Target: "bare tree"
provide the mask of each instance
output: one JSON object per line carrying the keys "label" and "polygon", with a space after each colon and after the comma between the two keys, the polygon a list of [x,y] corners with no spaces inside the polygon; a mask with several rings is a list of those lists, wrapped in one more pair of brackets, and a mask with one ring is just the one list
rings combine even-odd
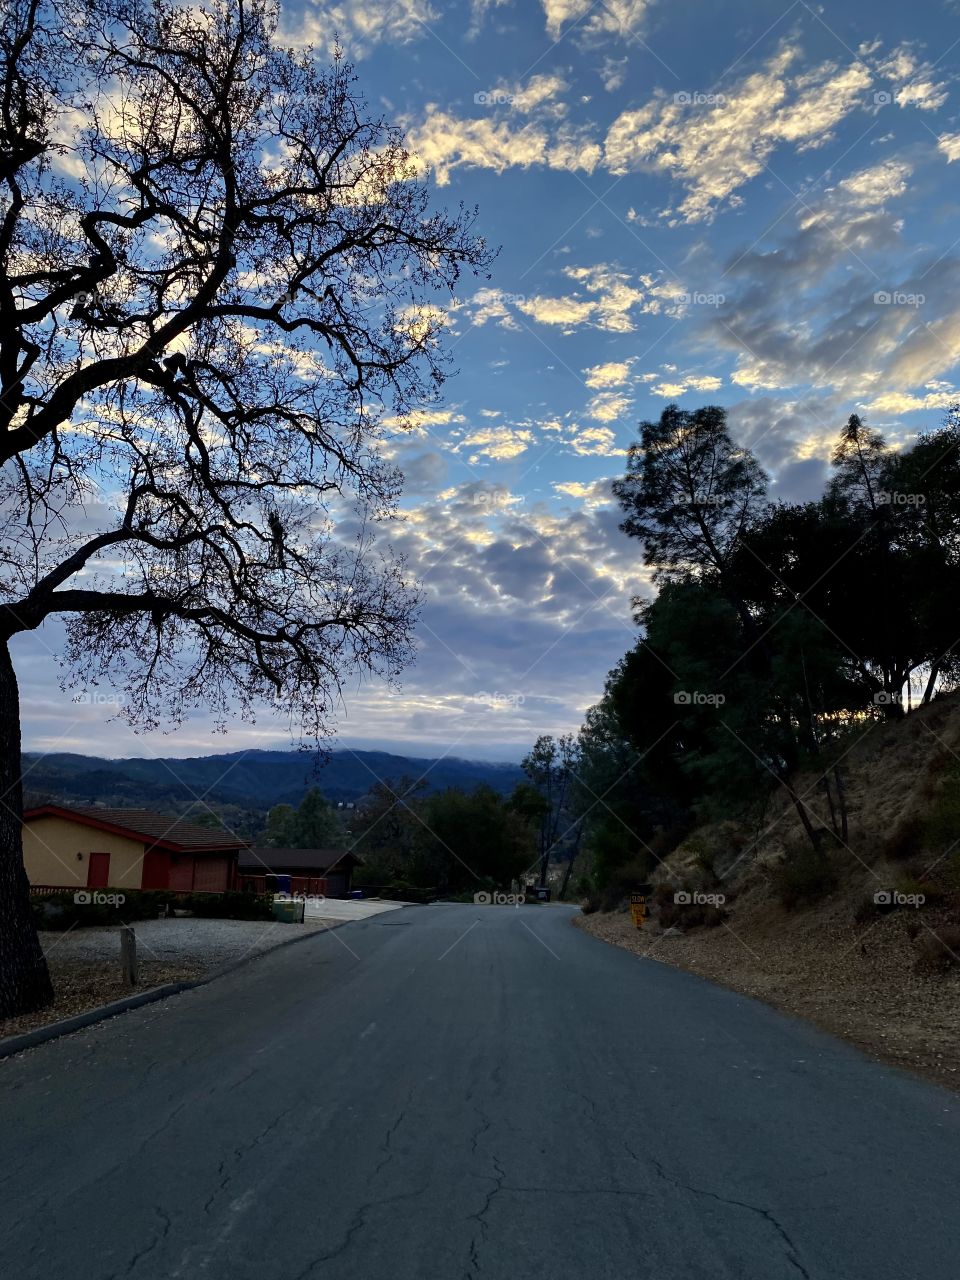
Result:
{"label": "bare tree", "polygon": [[52,996],[31,916],[22,858],[19,704],[8,641],[56,614],[67,620],[67,664],[122,685],[129,722],[148,727],[176,721],[189,704],[212,705],[219,718],[267,703],[285,706],[308,738],[325,736],[343,677],[353,671],[394,674],[408,658],[416,595],[402,561],[373,541],[374,526],[394,509],[400,476],[380,459],[385,416],[395,422],[437,392],[444,375],[441,304],[464,266],[483,270],[491,256],[473,232],[474,212],[434,213],[398,132],[368,116],[349,67],[278,46],[276,12],[266,0],[215,0],[179,9],[162,0],[0,0],[0,895],[0,1017],[34,1009]]}

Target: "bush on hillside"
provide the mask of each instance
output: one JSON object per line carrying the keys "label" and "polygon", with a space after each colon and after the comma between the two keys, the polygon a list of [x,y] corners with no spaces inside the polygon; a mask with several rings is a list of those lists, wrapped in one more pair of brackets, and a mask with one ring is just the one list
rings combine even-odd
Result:
{"label": "bush on hillside", "polygon": [[773,888],[782,906],[789,910],[818,901],[826,896],[835,889],[838,881],[836,866],[827,846],[816,850],[807,842],[796,842],[788,847],[784,860],[772,870],[771,877]]}
{"label": "bush on hillside", "polygon": [[918,935],[917,948],[918,952],[917,967],[920,972],[944,972],[960,961],[960,927],[953,925],[943,925],[934,930],[926,929]]}

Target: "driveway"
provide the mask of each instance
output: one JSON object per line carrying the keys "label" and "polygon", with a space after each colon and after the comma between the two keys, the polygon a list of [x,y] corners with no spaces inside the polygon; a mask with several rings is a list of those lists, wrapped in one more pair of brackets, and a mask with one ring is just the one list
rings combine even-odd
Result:
{"label": "driveway", "polygon": [[565,1280],[956,1280],[960,1133],[956,1096],[880,1065],[807,1025],[695,977],[604,945],[570,926],[567,910],[437,904],[376,915],[268,955],[228,977],[0,1063],[0,1129],[5,1139],[0,1202],[0,1272],[22,1280],[68,1275],[94,1280]]}
{"label": "driveway", "polygon": [[407,903],[374,899],[357,899],[307,898],[305,906],[305,919],[321,918],[327,920],[338,920],[353,921],[366,919],[373,916],[403,908]]}

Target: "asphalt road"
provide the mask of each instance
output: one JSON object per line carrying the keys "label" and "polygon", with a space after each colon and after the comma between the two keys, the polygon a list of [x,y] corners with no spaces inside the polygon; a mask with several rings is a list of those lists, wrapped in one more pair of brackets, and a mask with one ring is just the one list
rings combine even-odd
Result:
{"label": "asphalt road", "polygon": [[388,913],[282,949],[214,983],[0,1062],[0,1274],[13,1280],[221,1280],[624,1280],[638,1276],[659,1280],[956,1280],[960,1272],[960,1120],[955,1096],[873,1062],[836,1040],[738,995],[603,944],[571,927],[566,908],[435,905]]}

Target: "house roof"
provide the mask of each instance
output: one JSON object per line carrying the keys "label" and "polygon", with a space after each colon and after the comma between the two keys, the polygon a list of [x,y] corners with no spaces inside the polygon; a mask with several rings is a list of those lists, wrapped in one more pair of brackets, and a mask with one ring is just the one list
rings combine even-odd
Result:
{"label": "house roof", "polygon": [[267,871],[296,870],[322,872],[336,864],[345,869],[358,864],[360,859],[354,854],[335,849],[310,849],[258,846],[241,849],[238,860],[239,869],[261,874]]}
{"label": "house roof", "polygon": [[231,833],[210,828],[151,810],[128,808],[111,808],[92,806],[66,806],[55,804],[46,804],[24,812],[24,822],[46,816],[60,817],[102,830],[141,839],[150,846],[172,851],[210,852],[245,848],[246,842]]}

